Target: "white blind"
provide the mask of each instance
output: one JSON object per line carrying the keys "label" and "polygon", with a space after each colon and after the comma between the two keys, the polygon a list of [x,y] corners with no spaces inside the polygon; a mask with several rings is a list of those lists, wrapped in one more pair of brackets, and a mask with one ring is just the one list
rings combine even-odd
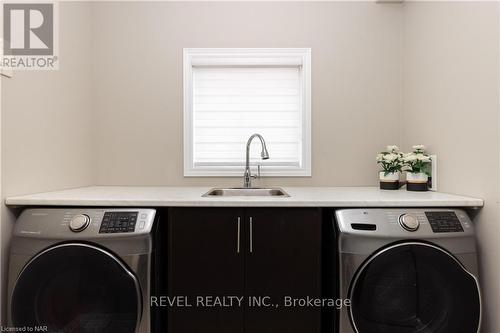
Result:
{"label": "white blind", "polygon": [[301,163],[302,141],[302,123],[300,66],[273,67],[269,66],[237,67],[194,66],[192,70],[193,78],[193,166],[244,166],[246,141],[254,133],[259,133],[265,138],[270,156],[268,160],[260,160],[260,142],[255,138],[251,151],[251,159],[267,166],[280,166],[299,167]]}

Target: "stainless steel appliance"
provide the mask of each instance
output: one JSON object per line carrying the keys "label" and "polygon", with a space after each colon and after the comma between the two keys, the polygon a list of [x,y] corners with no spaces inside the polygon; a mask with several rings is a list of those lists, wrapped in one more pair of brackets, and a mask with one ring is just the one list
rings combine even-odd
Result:
{"label": "stainless steel appliance", "polygon": [[474,228],[466,212],[456,209],[346,209],[335,212],[339,233],[340,296],[351,300],[351,306],[343,308],[340,313],[339,324],[339,333],[415,333],[419,332],[434,333],[446,333],[450,332],[473,333],[479,332],[481,319],[481,300],[478,277]]}
{"label": "stainless steel appliance", "polygon": [[152,231],[156,212],[152,209],[93,209],[55,208],[51,209],[26,209],[16,222],[11,243],[8,284],[8,324],[17,327],[46,327],[49,332],[92,332],[149,333],[151,329],[149,299],[151,288],[152,250],[153,246]]}

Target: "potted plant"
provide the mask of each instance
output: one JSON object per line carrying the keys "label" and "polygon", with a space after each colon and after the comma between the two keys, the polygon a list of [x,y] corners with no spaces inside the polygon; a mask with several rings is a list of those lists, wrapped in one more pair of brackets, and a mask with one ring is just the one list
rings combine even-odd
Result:
{"label": "potted plant", "polygon": [[395,190],[399,189],[399,184],[400,174],[404,165],[403,160],[403,154],[399,152],[399,148],[395,145],[391,145],[386,147],[387,150],[378,154],[377,157],[377,163],[381,166],[382,170],[379,173],[380,189],[391,190]]}
{"label": "potted plant", "polygon": [[428,170],[428,165],[431,161],[431,159],[425,152],[425,147],[422,145],[416,145],[411,148],[413,148],[413,152],[404,155],[403,159],[405,168],[407,171],[406,176],[407,186],[407,190],[412,191],[428,191],[428,180],[429,176],[426,170]]}

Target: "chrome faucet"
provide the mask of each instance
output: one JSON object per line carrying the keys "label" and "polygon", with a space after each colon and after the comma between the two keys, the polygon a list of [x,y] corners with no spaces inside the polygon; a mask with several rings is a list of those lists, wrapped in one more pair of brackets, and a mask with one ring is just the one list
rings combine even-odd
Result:
{"label": "chrome faucet", "polygon": [[[246,161],[244,175],[244,182],[243,187],[246,188],[251,188],[251,178],[253,177],[251,174],[249,160],[250,148],[252,140],[257,136],[260,140],[262,148],[261,154],[261,158],[264,160],[269,159],[269,155],[267,150],[265,141],[263,137],[259,134],[254,134],[252,135],[251,135],[247,142],[246,147]],[[259,170],[259,177],[260,175],[260,168]]]}

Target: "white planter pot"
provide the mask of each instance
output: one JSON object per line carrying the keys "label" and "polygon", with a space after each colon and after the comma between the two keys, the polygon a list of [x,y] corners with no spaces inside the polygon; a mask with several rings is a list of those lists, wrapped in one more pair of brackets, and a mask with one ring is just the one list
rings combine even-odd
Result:
{"label": "white planter pot", "polygon": [[400,177],[400,172],[396,172],[388,173],[387,174],[383,171],[379,172],[379,180],[382,182],[392,182],[399,181]]}
{"label": "white planter pot", "polygon": [[407,172],[406,177],[407,182],[407,186],[406,187],[408,191],[427,191],[428,189],[428,175],[425,173],[421,173],[423,172],[417,173]]}
{"label": "white planter pot", "polygon": [[406,177],[407,182],[412,183],[427,183],[428,181],[428,176],[426,173],[420,172],[419,173],[407,172]]}
{"label": "white planter pot", "polygon": [[399,186],[400,172],[385,173],[384,171],[379,172],[380,189],[385,190],[395,190],[399,189]]}

